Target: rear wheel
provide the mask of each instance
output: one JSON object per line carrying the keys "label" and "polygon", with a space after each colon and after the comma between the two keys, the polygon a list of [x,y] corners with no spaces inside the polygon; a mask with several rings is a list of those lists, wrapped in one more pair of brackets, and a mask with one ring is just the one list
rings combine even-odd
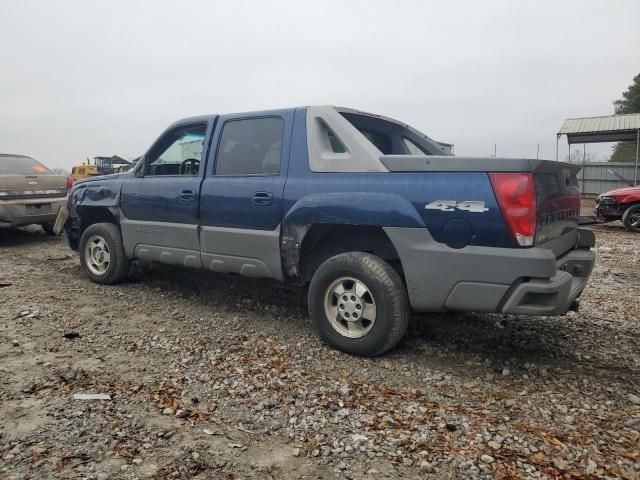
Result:
{"label": "rear wheel", "polygon": [[123,247],[119,228],[115,225],[110,223],[99,223],[87,227],[83,233],[80,241],[79,250],[81,263],[85,271],[92,281],[103,284],[113,284],[124,280],[128,274],[130,267],[130,261],[126,258]]}
{"label": "rear wheel", "polygon": [[626,229],[630,231],[636,232],[640,232],[640,204],[629,207],[625,212],[622,217],[622,221]]}
{"label": "rear wheel", "polygon": [[399,275],[390,265],[374,255],[358,252],[351,252],[337,255],[325,261],[316,271],[312,279],[309,290],[309,305],[310,315],[325,342],[338,349],[348,353],[365,356],[377,356],[392,348],[400,341],[406,330],[409,317],[409,309],[406,290]]}
{"label": "rear wheel", "polygon": [[54,231],[54,224],[52,223],[43,223],[45,224],[41,224],[41,226],[43,230],[47,235],[54,236],[56,235]]}

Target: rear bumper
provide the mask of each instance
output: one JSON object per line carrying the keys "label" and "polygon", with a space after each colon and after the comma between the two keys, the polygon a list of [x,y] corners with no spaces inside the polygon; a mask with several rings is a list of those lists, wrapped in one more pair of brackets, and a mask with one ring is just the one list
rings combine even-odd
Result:
{"label": "rear bumper", "polygon": [[10,223],[18,226],[32,224],[53,223],[61,206],[66,205],[67,197],[63,197],[7,200],[0,201],[0,222]]}
{"label": "rear bumper", "polygon": [[505,297],[500,310],[502,313],[519,314],[553,315],[566,313],[572,304],[580,295],[586,286],[587,282],[595,261],[595,255],[593,251],[580,249],[572,251],[558,259],[555,275],[546,279],[531,279],[513,285],[510,292]]}
{"label": "rear bumper", "polygon": [[[525,249],[469,246],[461,249],[454,249],[434,241],[426,229],[385,228],[401,259],[411,306],[415,311],[468,311],[519,314],[548,315],[564,314],[585,287],[595,261],[595,254],[591,249],[595,244],[593,232],[581,229],[551,243],[547,248],[537,247]],[[562,243],[572,248],[556,258],[555,252]]]}

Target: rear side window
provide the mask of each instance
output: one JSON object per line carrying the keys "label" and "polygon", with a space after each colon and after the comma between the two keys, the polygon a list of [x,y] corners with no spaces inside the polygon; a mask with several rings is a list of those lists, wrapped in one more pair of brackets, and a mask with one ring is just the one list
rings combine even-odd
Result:
{"label": "rear side window", "polygon": [[340,140],[331,129],[326,128],[327,137],[330,143],[331,149],[333,153],[346,153],[346,148]]}
{"label": "rear side window", "polygon": [[273,117],[235,120],[228,121],[224,124],[216,158],[216,175],[238,176],[253,175],[278,175],[280,171],[280,165],[282,150],[283,130],[284,126],[282,118]]}
{"label": "rear side window", "polygon": [[54,173],[33,158],[27,157],[4,155],[0,155],[0,175],[50,175]]}

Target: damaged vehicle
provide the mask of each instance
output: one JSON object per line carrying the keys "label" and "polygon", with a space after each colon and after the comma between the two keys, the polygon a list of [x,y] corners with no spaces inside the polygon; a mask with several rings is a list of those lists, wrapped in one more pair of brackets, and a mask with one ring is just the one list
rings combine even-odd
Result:
{"label": "damaged vehicle", "polygon": [[596,222],[603,223],[619,220],[621,220],[627,230],[634,232],[640,232],[640,186],[613,190],[602,194],[597,197],[595,210]]}
{"label": "damaged vehicle", "polygon": [[466,311],[560,316],[576,306],[594,265],[594,234],[578,228],[579,198],[575,165],[543,160],[456,157],[443,154],[441,145],[408,125],[380,115],[330,106],[311,107],[187,118],[174,123],[157,140],[130,173],[90,178],[76,183],[55,227],[65,228],[71,248],[79,251],[82,267],[92,281],[109,285],[126,279],[133,259],[308,284],[309,314],[325,342],[351,354],[378,356],[396,345],[405,333],[411,310],[422,312]]}
{"label": "damaged vehicle", "polygon": [[41,225],[44,231],[50,235],[54,234],[54,222],[61,207],[66,204],[68,191],[71,187],[73,182],[70,178],[64,175],[58,175],[36,160],[27,156],[10,154],[0,154],[0,222],[7,223],[17,226],[36,224]]}

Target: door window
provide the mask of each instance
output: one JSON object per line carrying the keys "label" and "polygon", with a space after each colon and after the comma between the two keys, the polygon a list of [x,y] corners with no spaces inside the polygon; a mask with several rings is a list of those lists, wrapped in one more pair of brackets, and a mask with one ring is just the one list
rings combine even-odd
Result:
{"label": "door window", "polygon": [[256,176],[279,175],[282,149],[283,129],[283,119],[276,117],[268,117],[227,121],[224,125],[217,153],[216,168],[216,175],[237,176],[244,176],[251,175]]}
{"label": "door window", "polygon": [[204,139],[206,131],[207,124],[196,124],[194,125],[180,127],[167,133],[156,142],[150,154],[146,157],[145,162],[146,175],[152,176],[169,175],[181,175],[194,176],[199,174],[202,157]]}

